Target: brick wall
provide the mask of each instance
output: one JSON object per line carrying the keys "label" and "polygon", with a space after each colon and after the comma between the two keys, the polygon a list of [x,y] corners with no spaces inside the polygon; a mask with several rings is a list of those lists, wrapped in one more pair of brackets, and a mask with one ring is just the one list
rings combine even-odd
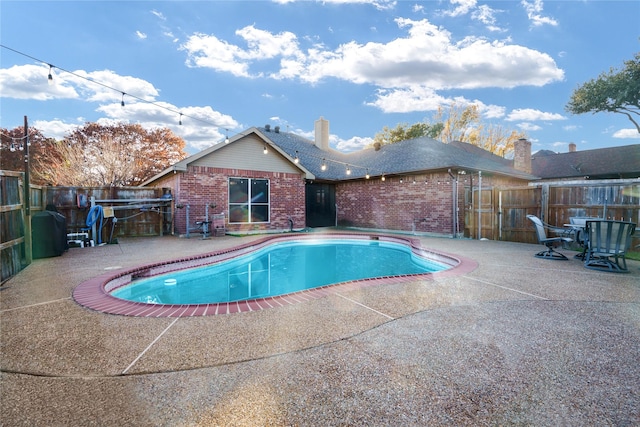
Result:
{"label": "brick wall", "polygon": [[[453,181],[447,172],[414,176],[404,176],[401,183],[399,177],[388,178],[383,182],[379,179],[363,180],[336,184],[336,202],[338,206],[338,225],[437,234],[449,236],[454,234],[453,194],[454,188]],[[465,211],[471,207],[468,192],[471,187],[477,190],[478,182],[477,174],[456,175],[458,182],[457,188],[458,222],[456,233],[463,234],[465,230],[465,218],[471,214]],[[484,190],[500,187],[509,187],[526,185],[525,181],[503,177],[483,174],[482,186]]]}
{"label": "brick wall", "polygon": [[[398,177],[387,178],[384,182],[379,179],[375,179],[341,183],[336,185],[336,199],[338,206],[338,225],[394,230],[424,232],[451,235],[453,231],[453,182],[447,173],[403,177],[401,183]],[[464,186],[458,185],[459,202],[463,202]]]}
{"label": "brick wall", "polygon": [[[209,215],[223,213],[227,222],[226,227],[228,231],[236,232],[288,230],[290,226],[288,218],[292,217],[295,228],[303,228],[305,224],[305,188],[303,178],[298,174],[217,168],[197,166],[190,166],[187,171],[173,175],[173,185],[168,184],[166,179],[156,185],[172,186],[176,204],[189,205],[190,226],[195,227],[194,222],[204,220],[207,205],[216,204],[215,208],[209,207]],[[228,177],[256,178],[268,179],[270,183],[270,222],[254,224],[228,224]],[[186,234],[186,208],[175,209],[174,230],[175,234]]]}

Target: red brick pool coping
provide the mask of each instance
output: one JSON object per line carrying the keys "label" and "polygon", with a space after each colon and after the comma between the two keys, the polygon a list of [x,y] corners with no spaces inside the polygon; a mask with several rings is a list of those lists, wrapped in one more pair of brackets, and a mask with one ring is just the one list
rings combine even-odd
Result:
{"label": "red brick pool coping", "polygon": [[[118,315],[144,317],[186,317],[219,315],[255,311],[295,304],[320,298],[328,295],[355,290],[376,285],[402,283],[418,279],[431,279],[465,274],[477,268],[477,262],[471,259],[423,248],[417,238],[394,236],[378,234],[324,233],[320,234],[293,234],[268,236],[253,242],[227,249],[159,263],[149,264],[116,272],[110,272],[93,278],[80,284],[73,290],[73,299],[80,305],[99,312]],[[311,240],[329,238],[341,238],[385,241],[407,245],[416,254],[449,266],[449,268],[440,272],[379,277],[338,283],[278,296],[222,303],[173,305],[169,304],[151,304],[129,301],[113,297],[110,292],[119,287],[129,284],[133,279],[152,276],[227,260],[252,252],[274,243],[291,240]]]}

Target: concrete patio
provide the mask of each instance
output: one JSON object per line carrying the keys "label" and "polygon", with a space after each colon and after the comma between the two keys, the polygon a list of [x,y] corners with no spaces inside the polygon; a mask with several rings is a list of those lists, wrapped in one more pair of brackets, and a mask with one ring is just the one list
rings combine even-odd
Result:
{"label": "concrete patio", "polygon": [[36,260],[0,289],[1,367],[1,425],[60,426],[287,426],[365,425],[370,426],[501,425],[625,426],[640,425],[640,261],[628,261],[630,274],[612,274],[585,269],[579,260],[551,261],[532,257],[542,246],[518,243],[421,237],[422,246],[476,260],[478,267],[470,272],[431,279],[368,287],[294,305],[253,312],[194,318],[143,318],[109,315],[78,306],[70,296],[77,284],[108,271],[231,247],[259,237],[223,237],[207,239],[170,237],[122,239],[119,244],[90,248],[73,248],[60,257]]}

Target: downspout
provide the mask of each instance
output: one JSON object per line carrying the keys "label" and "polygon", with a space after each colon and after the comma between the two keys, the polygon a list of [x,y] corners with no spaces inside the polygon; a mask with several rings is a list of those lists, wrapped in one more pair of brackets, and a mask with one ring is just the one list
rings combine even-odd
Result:
{"label": "downspout", "polygon": [[448,173],[452,180],[452,213],[453,217],[452,226],[453,230],[452,233],[452,237],[455,238],[457,237],[458,224],[457,205],[457,183],[458,185],[457,177],[452,173],[451,169],[448,169]]}

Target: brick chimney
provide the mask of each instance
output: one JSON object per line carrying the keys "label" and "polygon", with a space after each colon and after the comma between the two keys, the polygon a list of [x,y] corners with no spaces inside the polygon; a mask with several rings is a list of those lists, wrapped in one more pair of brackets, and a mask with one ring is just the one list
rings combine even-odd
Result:
{"label": "brick chimney", "polygon": [[569,146],[569,152],[576,152],[577,147],[575,143],[570,143]]}
{"label": "brick chimney", "polygon": [[532,173],[531,156],[531,142],[523,138],[518,140],[514,144],[514,168],[518,170],[527,173]]}
{"label": "brick chimney", "polygon": [[329,151],[329,122],[322,117],[315,121],[315,145],[319,148],[324,151]]}

